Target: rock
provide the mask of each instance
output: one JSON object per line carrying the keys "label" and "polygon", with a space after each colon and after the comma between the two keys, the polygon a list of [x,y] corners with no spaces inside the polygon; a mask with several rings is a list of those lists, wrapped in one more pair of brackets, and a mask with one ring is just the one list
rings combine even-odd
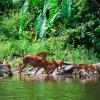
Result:
{"label": "rock", "polygon": [[8,77],[12,77],[13,75],[12,71],[10,71],[6,65],[0,64],[0,77],[4,77],[3,76],[4,73],[8,75]]}
{"label": "rock", "polygon": [[[27,75],[34,75],[37,69],[38,68],[29,68],[26,72]],[[35,74],[37,75],[42,74],[42,73],[44,70],[44,68],[42,68]]]}

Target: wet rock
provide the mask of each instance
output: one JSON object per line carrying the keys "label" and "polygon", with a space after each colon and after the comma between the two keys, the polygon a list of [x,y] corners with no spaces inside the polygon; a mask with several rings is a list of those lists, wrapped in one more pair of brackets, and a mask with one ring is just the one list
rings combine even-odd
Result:
{"label": "wet rock", "polygon": [[[29,68],[26,72],[27,75],[34,75],[37,70],[37,68]],[[42,74],[44,70],[44,68],[42,68],[35,74],[37,75]]]}
{"label": "wet rock", "polygon": [[0,77],[3,77],[5,72],[6,75],[8,75],[8,77],[12,77],[13,75],[12,71],[10,71],[6,65],[0,64]]}
{"label": "wet rock", "polygon": [[8,67],[2,64],[0,64],[0,72],[3,73],[10,71],[8,70],[10,69],[6,68]]}
{"label": "wet rock", "polygon": [[58,73],[58,75],[69,74],[73,74],[75,67],[72,65],[62,65],[62,67]]}

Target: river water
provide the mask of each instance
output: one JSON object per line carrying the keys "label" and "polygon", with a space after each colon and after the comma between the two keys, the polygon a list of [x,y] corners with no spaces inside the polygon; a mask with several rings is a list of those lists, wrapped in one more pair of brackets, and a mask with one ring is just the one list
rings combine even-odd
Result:
{"label": "river water", "polygon": [[77,80],[55,80],[47,78],[46,80],[35,80],[29,77],[25,77],[21,79],[17,76],[15,76],[10,79],[1,79],[0,82],[0,100],[99,100],[100,98],[100,79],[88,81],[82,80],[83,81]]}

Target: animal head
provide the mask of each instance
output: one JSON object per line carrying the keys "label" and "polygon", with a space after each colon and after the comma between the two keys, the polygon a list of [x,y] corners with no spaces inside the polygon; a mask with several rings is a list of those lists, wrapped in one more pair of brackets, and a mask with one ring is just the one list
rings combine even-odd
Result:
{"label": "animal head", "polygon": [[8,63],[8,62],[5,58],[3,61],[4,66],[5,65],[9,64]]}
{"label": "animal head", "polygon": [[60,67],[64,62],[63,58],[62,60],[54,60]]}
{"label": "animal head", "polygon": [[9,60],[4,59],[3,61],[3,65],[6,65],[7,66],[9,70],[11,70],[11,66],[8,61]]}

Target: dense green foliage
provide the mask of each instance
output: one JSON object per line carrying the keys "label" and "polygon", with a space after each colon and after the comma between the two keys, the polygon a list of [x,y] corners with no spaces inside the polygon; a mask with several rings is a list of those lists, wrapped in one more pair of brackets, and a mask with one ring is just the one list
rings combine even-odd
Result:
{"label": "dense green foliage", "polygon": [[50,57],[47,59],[63,59],[76,62],[76,63],[80,63],[84,62],[91,63],[96,62],[99,60],[95,57],[100,57],[99,50],[100,52],[100,17],[99,19],[100,13],[100,2],[97,0],[0,0],[0,37],[0,59],[2,60],[3,58],[12,59],[12,53],[17,53],[21,54],[21,52],[24,52],[24,54],[33,53],[35,53],[39,51],[47,50],[55,53],[55,56]]}

